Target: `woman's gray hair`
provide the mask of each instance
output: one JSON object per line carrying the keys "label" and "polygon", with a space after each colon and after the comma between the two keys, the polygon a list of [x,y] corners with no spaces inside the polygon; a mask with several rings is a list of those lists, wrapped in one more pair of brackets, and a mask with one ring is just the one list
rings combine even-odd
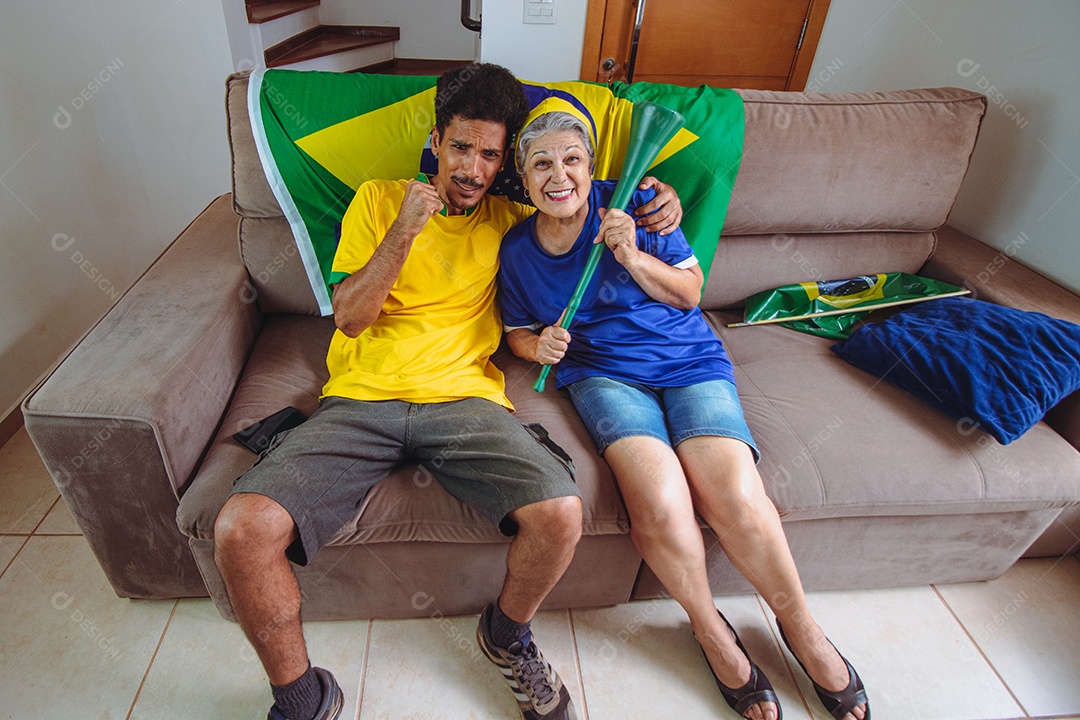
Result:
{"label": "woman's gray hair", "polygon": [[552,111],[539,116],[519,133],[516,147],[515,160],[518,174],[524,176],[525,161],[532,143],[538,138],[551,132],[571,131],[578,134],[588,152],[590,175],[594,166],[595,154],[591,139],[591,133],[583,121],[569,113],[560,111]]}

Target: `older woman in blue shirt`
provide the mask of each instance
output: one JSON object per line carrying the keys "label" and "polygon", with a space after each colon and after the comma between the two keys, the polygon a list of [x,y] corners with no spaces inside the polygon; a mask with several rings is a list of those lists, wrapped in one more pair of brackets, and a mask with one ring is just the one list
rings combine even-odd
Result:
{"label": "older woman in blue shirt", "polygon": [[[704,277],[680,229],[663,236],[638,227],[623,209],[606,210],[616,183],[591,180],[594,152],[590,129],[573,107],[567,104],[558,111],[535,111],[518,138],[515,161],[537,213],[505,236],[500,255],[500,302],[509,346],[518,357],[555,366],[557,387],[566,388],[600,452],[614,472],[630,517],[632,538],[647,563],[686,612],[725,701],[741,715],[754,720],[780,719],[779,701],[767,678],[748,656],[733,628],[715,608],[708,582],[703,539],[695,514],[708,522],[734,566],[752,583],[775,613],[782,636],[811,679],[822,702],[834,717],[860,720],[871,717],[866,695],[857,673],[836,650],[813,619],[775,507],[766,494],[756,467],[758,452],[738,402],[730,360],[697,306]],[[608,245],[569,331],[555,327],[596,241]],[[637,190],[628,212],[650,201],[652,190]]]}

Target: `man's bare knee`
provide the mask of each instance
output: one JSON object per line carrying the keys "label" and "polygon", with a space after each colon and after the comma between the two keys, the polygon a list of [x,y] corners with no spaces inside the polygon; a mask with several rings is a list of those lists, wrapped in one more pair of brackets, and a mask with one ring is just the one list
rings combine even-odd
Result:
{"label": "man's bare knee", "polygon": [[551,540],[560,544],[576,544],[581,535],[582,527],[582,503],[580,498],[575,496],[567,496],[541,501],[518,509],[515,513],[515,518],[524,532],[531,533],[541,533]]}
{"label": "man's bare knee", "polygon": [[215,522],[214,539],[218,555],[239,552],[246,554],[261,551],[282,552],[296,537],[296,526],[290,514],[279,504],[266,496],[250,493],[240,493],[230,497],[221,510]]}

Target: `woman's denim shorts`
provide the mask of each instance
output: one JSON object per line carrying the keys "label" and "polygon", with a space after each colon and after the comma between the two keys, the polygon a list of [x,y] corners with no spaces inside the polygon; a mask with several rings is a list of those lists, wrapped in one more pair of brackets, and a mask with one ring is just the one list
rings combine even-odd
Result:
{"label": "woman's denim shorts", "polygon": [[686,439],[697,436],[720,436],[741,440],[750,447],[757,463],[760,455],[746,423],[734,384],[725,380],[708,381],[684,387],[663,387],[642,385],[601,377],[590,377],[572,383],[568,387],[573,403],[602,455],[611,444],[620,439],[633,436],[655,437],[674,447]]}

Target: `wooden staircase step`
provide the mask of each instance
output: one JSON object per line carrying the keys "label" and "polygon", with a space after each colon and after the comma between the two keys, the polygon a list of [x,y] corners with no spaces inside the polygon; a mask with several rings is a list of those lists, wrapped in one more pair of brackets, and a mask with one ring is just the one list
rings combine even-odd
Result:
{"label": "wooden staircase step", "polygon": [[298,34],[265,50],[264,55],[268,69],[359,48],[393,42],[400,40],[400,31],[399,27],[381,26],[355,26],[321,25]]}
{"label": "wooden staircase step", "polygon": [[397,58],[393,60],[360,68],[356,72],[398,75],[423,76],[438,76],[449,70],[466,65],[471,64],[472,60],[451,60],[404,58]]}
{"label": "wooden staircase step", "polygon": [[247,18],[250,23],[260,24],[310,8],[319,6],[321,0],[247,0],[246,5]]}

